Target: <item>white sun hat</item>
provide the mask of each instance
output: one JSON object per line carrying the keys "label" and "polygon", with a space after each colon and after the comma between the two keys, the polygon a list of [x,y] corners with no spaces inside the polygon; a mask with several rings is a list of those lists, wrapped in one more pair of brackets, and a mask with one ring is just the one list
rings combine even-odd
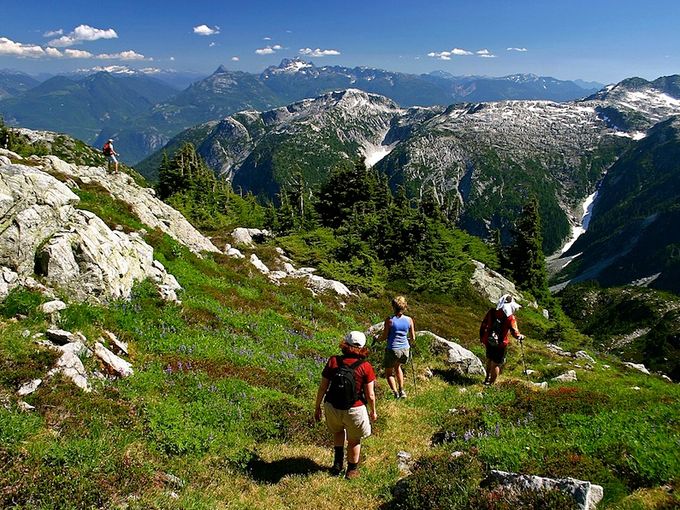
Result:
{"label": "white sun hat", "polygon": [[364,347],[366,343],[366,337],[364,333],[359,331],[350,331],[345,337],[345,342],[349,345],[357,347]]}

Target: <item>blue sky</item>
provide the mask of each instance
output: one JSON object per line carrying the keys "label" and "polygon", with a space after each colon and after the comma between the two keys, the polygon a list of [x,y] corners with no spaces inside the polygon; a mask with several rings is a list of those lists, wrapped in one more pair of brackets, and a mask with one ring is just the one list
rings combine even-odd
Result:
{"label": "blue sky", "polygon": [[293,1],[155,1],[131,0],[103,3],[80,0],[0,0],[0,66],[31,73],[68,71],[96,66],[121,65],[175,69],[209,73],[220,65],[256,73],[286,57],[300,56],[319,65],[371,66],[397,71],[418,73],[441,69],[457,75],[472,74],[495,76],[528,72],[565,79],[583,79],[611,83],[633,75],[649,79],[680,72],[680,1],[579,0],[507,1],[494,0],[456,1],[348,0],[337,2],[299,0]]}

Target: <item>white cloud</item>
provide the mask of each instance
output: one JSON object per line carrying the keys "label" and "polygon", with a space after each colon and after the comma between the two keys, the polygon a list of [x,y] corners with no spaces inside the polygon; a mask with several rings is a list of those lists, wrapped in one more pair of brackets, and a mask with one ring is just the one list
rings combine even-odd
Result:
{"label": "white cloud", "polygon": [[443,60],[451,60],[451,56],[469,56],[475,54],[472,52],[464,49],[458,48],[452,48],[454,49],[437,52],[431,52],[427,54],[427,56],[438,59]]}
{"label": "white cloud", "polygon": [[483,58],[496,58],[496,55],[494,55],[487,49],[481,49],[476,52],[476,55]]}
{"label": "white cloud", "polygon": [[47,56],[57,58],[62,57],[62,53],[58,49],[50,47],[45,47],[45,52]]}
{"label": "white cloud", "polygon": [[311,57],[336,56],[342,54],[338,50],[332,49],[323,49],[318,48],[314,49],[308,48],[301,48],[299,51],[300,54]]}
{"label": "white cloud", "polygon": [[93,58],[93,54],[89,52],[81,50],[68,49],[64,49],[64,56],[68,58],[74,58],[78,59],[85,58]]}
{"label": "white cloud", "polygon": [[282,46],[277,44],[275,45],[273,45],[272,48],[273,50],[277,51],[282,49]]}
{"label": "white cloud", "polygon": [[63,35],[63,29],[59,29],[57,30],[49,31],[44,33],[43,36],[43,37],[47,38],[59,36]]}
{"label": "white cloud", "polygon": [[198,35],[203,36],[208,36],[215,35],[220,33],[220,27],[216,26],[212,28],[204,24],[193,27],[193,32]]}
{"label": "white cloud", "polygon": [[527,48],[521,47],[509,47],[508,46],[507,51],[528,52]]}
{"label": "white cloud", "polygon": [[41,46],[16,42],[4,37],[0,37],[0,55],[8,55],[20,57],[34,58],[38,58],[46,56],[50,56]]}
{"label": "white cloud", "polygon": [[271,37],[267,36],[262,39],[266,41],[271,41],[272,39]]}
{"label": "white cloud", "polygon": [[110,60],[153,60],[152,58],[148,58],[143,55],[131,50],[121,52],[112,54],[100,54],[95,57],[99,59]]}
{"label": "white cloud", "polygon": [[233,56],[232,58],[231,56],[231,61],[237,62],[241,60],[240,59],[238,56]]}
{"label": "white cloud", "polygon": [[255,49],[255,53],[259,55],[269,55],[275,53],[275,50],[269,46],[268,46],[264,48]]}
{"label": "white cloud", "polygon": [[53,40],[49,41],[50,45],[58,47],[66,47],[86,41],[93,41],[101,39],[111,39],[118,38],[118,36],[114,29],[110,28],[105,30],[99,29],[84,24],[76,27],[73,32]]}
{"label": "white cloud", "polygon": [[209,45],[209,47],[213,47],[217,45],[216,44],[215,42],[211,42]]}
{"label": "white cloud", "polygon": [[175,61],[175,57],[173,56],[171,56],[169,60],[171,61]]}

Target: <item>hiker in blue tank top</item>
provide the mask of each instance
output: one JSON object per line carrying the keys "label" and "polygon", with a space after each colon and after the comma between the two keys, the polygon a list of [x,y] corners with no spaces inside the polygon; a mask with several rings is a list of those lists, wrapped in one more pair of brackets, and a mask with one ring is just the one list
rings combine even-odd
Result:
{"label": "hiker in blue tank top", "polygon": [[407,300],[402,296],[397,296],[391,301],[394,312],[393,316],[385,320],[384,328],[379,340],[387,342],[384,358],[385,377],[391,390],[396,398],[407,398],[404,389],[404,377],[401,365],[407,363],[410,355],[410,347],[415,341],[415,329],[413,319],[403,314],[407,307]]}

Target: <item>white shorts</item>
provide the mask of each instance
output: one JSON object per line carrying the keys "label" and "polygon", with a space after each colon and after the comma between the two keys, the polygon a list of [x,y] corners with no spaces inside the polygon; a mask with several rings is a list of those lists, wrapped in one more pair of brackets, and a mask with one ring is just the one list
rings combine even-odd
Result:
{"label": "white shorts", "polygon": [[346,429],[347,439],[354,441],[358,441],[371,435],[371,427],[367,409],[365,405],[358,407],[354,407],[347,410],[338,410],[328,403],[324,403],[324,407],[325,419],[328,430],[334,434]]}

